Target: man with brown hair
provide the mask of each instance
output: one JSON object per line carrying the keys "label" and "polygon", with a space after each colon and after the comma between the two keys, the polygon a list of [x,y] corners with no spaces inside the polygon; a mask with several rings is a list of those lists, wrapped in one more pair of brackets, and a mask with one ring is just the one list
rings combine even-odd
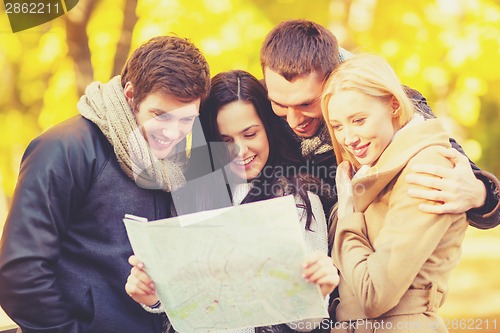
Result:
{"label": "man with brown hair", "polygon": [[[303,20],[289,20],[279,24],[269,32],[262,45],[260,59],[269,98],[275,113],[283,118],[291,131],[291,135],[300,146],[308,171],[334,186],[336,165],[327,129],[323,122],[320,101],[324,81],[337,64],[348,56],[349,52],[339,48],[335,36],[326,28],[314,22]],[[500,223],[500,205],[498,195],[499,183],[495,176],[479,169],[476,165],[468,160],[460,146],[451,138],[452,146],[462,153],[450,148],[447,156],[456,164],[454,169],[436,169],[423,165],[408,181],[428,188],[428,190],[414,189],[410,195],[438,202],[438,205],[427,205],[420,208],[431,213],[462,213],[466,211],[471,224],[482,229],[492,228]],[[435,117],[421,94],[411,88],[407,88],[407,93],[422,112],[425,118]]]}
{"label": "man with brown hair", "polygon": [[131,268],[127,261],[132,252],[122,219],[128,213],[154,220],[171,216],[172,197],[169,192],[182,186],[185,181],[182,166],[185,161],[185,135],[190,132],[199,109],[200,101],[208,95],[210,73],[207,62],[198,49],[188,41],[179,37],[165,36],[151,39],[133,52],[120,75],[103,84],[98,81],[90,84],[78,104],[80,114],[54,127],[34,140],[27,149],[22,161],[19,179],[7,220],[0,249],[0,303],[4,310],[20,327],[24,333],[32,332],[73,333],[81,332],[112,333],[162,332],[162,317],[145,311],[125,293],[124,287]]}

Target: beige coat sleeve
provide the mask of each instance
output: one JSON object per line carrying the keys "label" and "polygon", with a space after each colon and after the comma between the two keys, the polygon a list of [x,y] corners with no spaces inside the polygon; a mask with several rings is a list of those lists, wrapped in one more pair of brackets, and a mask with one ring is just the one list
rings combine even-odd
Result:
{"label": "beige coat sleeve", "polygon": [[[423,265],[431,255],[453,222],[457,218],[447,214],[439,215],[422,213],[417,206],[425,201],[409,197],[407,193],[409,185],[404,179],[411,169],[411,164],[431,161],[435,164],[449,166],[450,162],[435,152],[432,147],[422,151],[409,162],[398,178],[392,181],[393,187],[389,196],[387,210],[378,211],[368,208],[366,213],[356,212],[339,220],[336,231],[334,243],[334,260],[346,282],[364,308],[365,314],[371,318],[378,317],[397,305],[403,295],[409,288]],[[382,226],[375,241],[371,244],[367,236],[367,229],[371,226]]]}

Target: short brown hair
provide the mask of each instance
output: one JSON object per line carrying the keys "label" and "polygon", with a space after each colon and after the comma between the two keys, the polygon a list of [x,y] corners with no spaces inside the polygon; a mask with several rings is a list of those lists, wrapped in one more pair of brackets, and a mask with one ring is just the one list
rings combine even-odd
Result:
{"label": "short brown hair", "polygon": [[159,36],[149,40],[134,51],[127,61],[121,73],[121,83],[124,88],[127,82],[131,82],[134,88],[134,105],[137,106],[149,93],[161,92],[175,97],[180,100],[188,102],[198,99],[205,99],[208,94],[210,86],[210,76],[209,65],[199,49],[186,39],[175,36]]}
{"label": "short brown hair", "polygon": [[317,71],[323,74],[325,78],[339,63],[339,52],[337,40],[333,34],[329,30],[317,23],[305,20],[289,20],[280,23],[269,32],[264,41],[261,50],[260,59],[263,72],[266,67],[279,74],[289,81],[301,75]]}

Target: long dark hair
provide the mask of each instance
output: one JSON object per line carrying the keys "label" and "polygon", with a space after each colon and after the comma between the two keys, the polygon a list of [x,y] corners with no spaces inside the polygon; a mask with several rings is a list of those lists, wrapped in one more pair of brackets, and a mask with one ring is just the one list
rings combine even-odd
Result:
{"label": "long dark hair", "polygon": [[271,105],[267,97],[267,92],[263,85],[250,73],[240,70],[233,70],[226,72],[222,72],[212,77],[210,94],[206,101],[202,106],[200,112],[200,120],[202,124],[207,142],[222,142],[222,138],[217,124],[217,116],[221,108],[226,105],[236,101],[243,101],[252,103],[256,111],[264,126],[268,138],[270,154],[268,161],[269,166],[281,163],[300,164],[301,156],[296,146],[290,145],[287,141],[286,136],[281,128],[280,119],[272,110]]}
{"label": "long dark hair", "polygon": [[[317,182],[311,177],[300,176],[296,172],[301,164],[301,154],[295,142],[291,142],[281,123],[281,119],[274,113],[267,97],[267,92],[263,85],[250,73],[240,70],[234,70],[220,73],[212,77],[210,95],[200,108],[200,119],[207,142],[223,142],[217,123],[217,116],[220,109],[226,105],[236,101],[244,101],[252,104],[263,124],[269,142],[269,157],[263,170],[256,178],[252,180],[253,187],[241,203],[246,203],[264,200],[289,194],[299,195],[304,203],[302,207],[306,212],[307,217],[306,224],[306,229],[310,230],[310,226],[313,217],[310,201],[306,192],[311,188],[310,184]],[[225,158],[218,162],[214,162],[218,167],[229,162],[229,153],[226,152]]]}

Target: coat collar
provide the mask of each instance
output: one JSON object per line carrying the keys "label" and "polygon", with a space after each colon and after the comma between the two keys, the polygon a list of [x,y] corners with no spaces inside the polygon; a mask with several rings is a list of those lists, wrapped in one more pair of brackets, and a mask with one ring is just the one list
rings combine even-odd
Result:
{"label": "coat collar", "polygon": [[391,181],[398,176],[400,172],[415,155],[429,146],[438,145],[450,148],[449,137],[439,120],[435,119],[431,119],[424,122],[405,128],[399,132],[382,154],[376,164],[369,168],[365,174],[353,180],[353,194],[355,211],[365,211],[368,206]]}

